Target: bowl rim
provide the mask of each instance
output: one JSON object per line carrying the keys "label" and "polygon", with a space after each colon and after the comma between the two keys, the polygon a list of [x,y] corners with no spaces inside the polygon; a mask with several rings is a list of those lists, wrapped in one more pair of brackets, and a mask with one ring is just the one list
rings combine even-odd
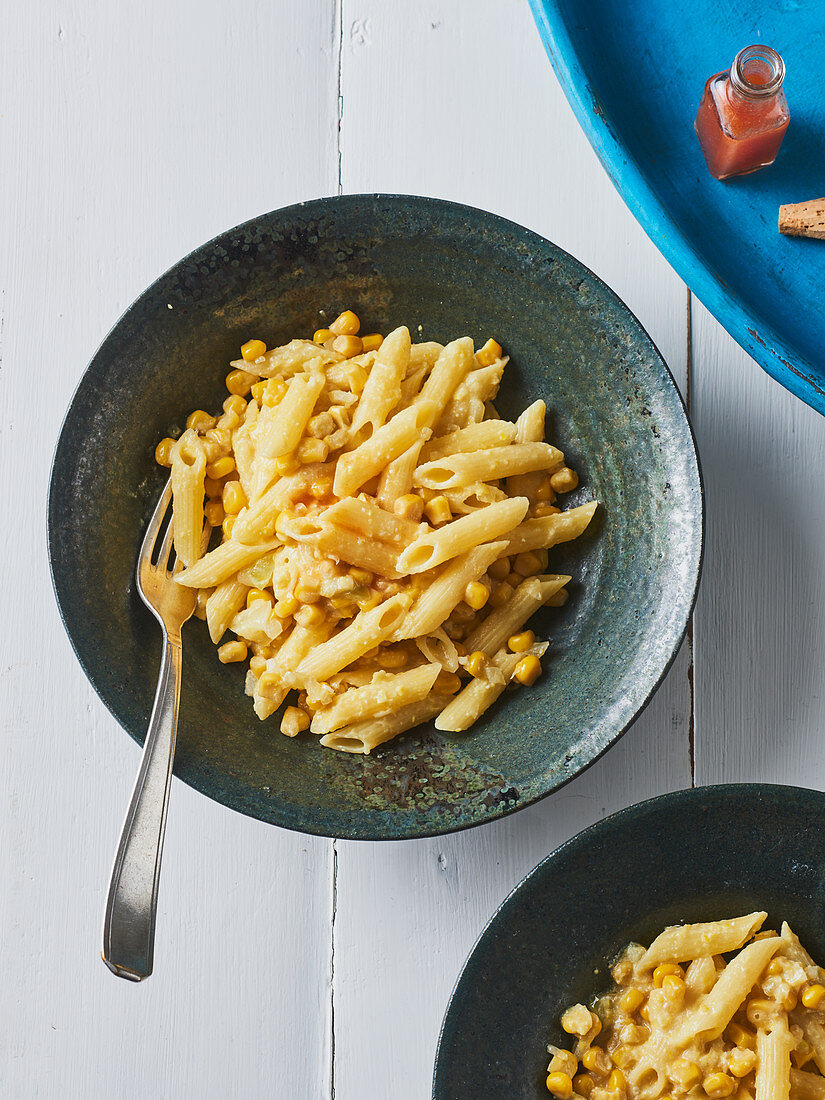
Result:
{"label": "bowl rim", "polygon": [[762,782],[731,782],[719,784],[705,784],[664,792],[622,808],[584,828],[555,847],[516,883],[496,907],[466,955],[450,993],[439,1031],[432,1078],[432,1100],[446,1100],[443,1095],[436,1093],[438,1070],[448,1022],[460,985],[477,951],[520,893],[558,859],[569,852],[590,850],[600,834],[616,826],[623,827],[646,812],[655,809],[657,813],[665,812],[671,805],[689,803],[709,795],[726,803],[732,799],[750,796],[756,806],[756,796],[770,794],[781,798],[808,797],[813,796],[825,802],[825,792],[810,788],[789,784]]}
{"label": "bowl rim", "polygon": [[431,828],[423,819],[421,825],[396,832],[378,822],[374,829],[332,832],[312,822],[298,824],[264,818],[221,799],[188,776],[183,782],[220,805],[246,816],[299,833],[333,839],[373,841],[428,839],[486,825],[534,804],[559,791],[576,777],[584,773],[617,743],[647,707],[672,666],[686,636],[697,599],[705,553],[705,487],[696,438],[684,398],[665,359],[649,333],[623,299],[582,261],[538,232],[486,209],[441,198],[406,193],[362,192],[352,194],[320,196],[261,213],[220,232],[180,257],[141,291],[111,325],[90,358],[73,391],[55,439],[48,483],[46,536],[50,578],[61,621],[83,673],[110,715],[140,748],[144,740],[122,723],[71,631],[64,601],[68,580],[56,570],[58,535],[60,524],[56,492],[57,460],[69,419],[85,386],[90,385],[89,372],[114,334],[174,270],[213,248],[217,243],[267,219],[287,220],[296,214],[358,205],[367,202],[414,204],[423,212],[443,212],[450,215],[479,217],[513,236],[547,247],[574,263],[611,299],[621,317],[637,328],[648,344],[678,402],[688,434],[689,447],[683,456],[695,469],[698,504],[698,535],[690,595],[685,605],[684,620],[673,643],[670,654],[635,712],[592,757],[579,767],[569,769],[555,784],[538,794],[521,797],[514,805],[507,799],[471,820]]}

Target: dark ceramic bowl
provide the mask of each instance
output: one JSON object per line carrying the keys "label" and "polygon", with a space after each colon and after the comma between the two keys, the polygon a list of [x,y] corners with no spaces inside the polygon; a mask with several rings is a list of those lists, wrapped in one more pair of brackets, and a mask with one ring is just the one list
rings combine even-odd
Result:
{"label": "dark ceramic bowl", "polygon": [[506,695],[467,735],[446,735],[422,727],[364,758],[327,751],[313,738],[286,739],[274,719],[260,724],[243,692],[244,669],[220,664],[202,622],[185,627],[183,692],[175,772],[180,778],[227,806],[275,824],[317,834],[367,839],[425,836],[486,822],[542,797],[582,770],[618,738],[648,701],[679,647],[696,592],[702,547],[702,493],[694,443],[678,392],[655,347],[630,312],[594,275],[563,251],[527,230],[478,210],[430,199],[398,196],[349,196],[314,201],[262,216],[224,234],[182,260],[140,296],[107,337],[78,387],[57,444],[49,503],[49,542],[54,583],[65,624],[87,676],[116,718],[137,741],[143,740],[155,688],[160,646],[159,629],[136,595],[134,573],[139,543],[166,474],[153,463],[153,447],[195,408],[219,409],[228,362],[251,334],[275,345],[312,332],[346,306],[355,309],[369,332],[405,323],[419,339],[496,336],[512,357],[497,405],[509,417],[540,396],[548,402],[548,431],[581,475],[581,488],[567,498],[573,504],[595,496],[603,505],[585,538],[552,552],[550,569],[572,573],[571,600],[539,623],[551,641],[547,673],[534,688]]}
{"label": "dark ceramic bowl", "polygon": [[668,924],[713,920],[765,909],[770,929],[786,919],[816,960],[825,961],[825,830],[825,794],[800,788],[755,784],[706,787],[664,795],[620,812],[577,835],[538,865],[504,902],[479,939],[457,983],[443,1024],[434,1077],[432,1100],[548,1100],[545,1085],[548,1041],[569,1049],[569,1039],[559,1027],[559,1016],[569,1004],[588,1001],[611,984],[607,963],[632,939],[647,945]]}

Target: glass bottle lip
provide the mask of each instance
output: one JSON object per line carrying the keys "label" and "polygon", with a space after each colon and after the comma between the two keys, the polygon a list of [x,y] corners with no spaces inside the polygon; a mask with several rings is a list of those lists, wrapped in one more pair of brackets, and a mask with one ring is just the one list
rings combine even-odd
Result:
{"label": "glass bottle lip", "polygon": [[[766,98],[776,94],[782,88],[785,72],[784,59],[772,48],[763,44],[754,44],[744,48],[737,53],[730,70],[730,81],[735,90],[744,97],[754,100]],[[752,78],[758,72],[763,82],[752,83]]]}

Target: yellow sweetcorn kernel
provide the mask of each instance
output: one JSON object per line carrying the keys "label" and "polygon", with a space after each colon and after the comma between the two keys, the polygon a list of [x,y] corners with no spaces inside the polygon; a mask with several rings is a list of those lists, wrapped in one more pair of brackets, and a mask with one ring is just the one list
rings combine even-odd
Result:
{"label": "yellow sweetcorn kernel", "polygon": [[621,1069],[626,1068],[635,1060],[635,1056],[629,1047],[625,1045],[621,1045],[613,1051],[613,1059],[615,1064]]}
{"label": "yellow sweetcorn kernel", "polygon": [[308,729],[310,724],[310,716],[307,711],[295,706],[291,706],[286,708],[281,721],[280,729],[283,734],[290,737],[294,737]]}
{"label": "yellow sweetcorn kernel", "polygon": [[573,1085],[571,1077],[567,1074],[562,1072],[549,1073],[546,1079],[546,1089],[560,1100],[570,1100],[573,1092]]}
{"label": "yellow sweetcorn kernel", "polygon": [[319,583],[316,578],[307,577],[298,580],[295,590],[295,595],[301,604],[314,604],[320,598]]}
{"label": "yellow sweetcorn kernel", "polygon": [[304,465],[315,463],[324,463],[329,453],[329,446],[323,439],[313,438],[303,438],[299,444],[295,453],[299,462]]}
{"label": "yellow sweetcorn kernel", "polygon": [[680,977],[684,977],[682,967],[675,963],[665,963],[656,967],[653,973],[653,984],[655,988],[661,988],[663,984],[664,978],[668,975],[676,975]]}
{"label": "yellow sweetcorn kernel", "polygon": [[583,1073],[573,1077],[572,1081],[574,1093],[581,1096],[589,1097],[595,1087],[595,1080],[589,1074]]}
{"label": "yellow sweetcorn kernel", "polygon": [[191,413],[187,419],[186,424],[187,429],[193,429],[198,432],[203,432],[213,427],[216,422],[216,418],[203,410],[196,410]]}
{"label": "yellow sweetcorn kernel", "polygon": [[252,385],[251,396],[256,402],[261,403],[269,380],[263,380]]}
{"label": "yellow sweetcorn kernel", "polygon": [[381,334],[375,333],[363,335],[362,340],[363,352],[377,351],[381,346],[384,338]]}
{"label": "yellow sweetcorn kernel", "polygon": [[335,334],[328,328],[319,328],[313,335],[313,342],[319,345],[323,345],[327,341],[333,338]]}
{"label": "yellow sweetcorn kernel", "polygon": [[578,1069],[578,1060],[574,1054],[568,1050],[550,1045],[547,1049],[552,1056],[549,1064],[547,1068],[547,1073],[560,1072],[565,1073],[572,1078]]}
{"label": "yellow sweetcorn kernel", "polygon": [[224,486],[223,480],[206,477],[204,481],[204,488],[207,498],[221,497]]}
{"label": "yellow sweetcorn kernel", "polygon": [[251,390],[252,386],[258,379],[257,375],[246,371],[242,369],[235,369],[227,374],[225,381],[226,387],[231,395],[243,397],[247,395]]}
{"label": "yellow sweetcorn kernel", "polygon": [[626,1088],[626,1080],[624,1075],[619,1069],[615,1069],[611,1073],[608,1079],[607,1086],[608,1090],[614,1092],[618,1092]]}
{"label": "yellow sweetcorn kernel", "polygon": [[228,412],[224,412],[217,422],[217,427],[232,431],[241,425],[241,417],[234,411]]}
{"label": "yellow sweetcorn kernel", "polygon": [[359,332],[360,326],[360,321],[357,315],[351,310],[346,310],[339,315],[329,326],[332,333],[336,336],[346,336],[355,335]]}
{"label": "yellow sweetcorn kernel", "polygon": [[624,1025],[619,1032],[619,1036],[623,1044],[630,1045],[635,1045],[644,1042],[649,1037],[650,1032],[647,1027],[633,1023],[629,1023]]}
{"label": "yellow sweetcorn kernel", "polygon": [[505,556],[496,560],[488,567],[488,574],[493,580],[500,581],[504,580],[511,573],[509,557]]}
{"label": "yellow sweetcorn kernel", "polygon": [[575,471],[568,467],[563,467],[551,475],[550,484],[553,491],[557,493],[563,493],[570,492],[578,486],[578,476]]}
{"label": "yellow sweetcorn kernel", "polygon": [[560,1019],[561,1026],[565,1032],[581,1037],[587,1034],[593,1026],[593,1015],[585,1005],[577,1004],[565,1010]]}
{"label": "yellow sweetcorn kernel", "polygon": [[468,583],[464,591],[463,598],[470,608],[476,611],[484,607],[489,598],[490,592],[488,588],[482,583],[478,581],[473,581]]}
{"label": "yellow sweetcorn kernel", "polygon": [[540,558],[534,551],[521,553],[516,555],[513,561],[513,573],[523,577],[527,577],[532,576],[540,572],[542,567]]}
{"label": "yellow sweetcorn kernel", "polygon": [[371,585],[374,579],[374,575],[368,570],[356,567],[349,570],[349,575],[357,586],[367,586]]}
{"label": "yellow sweetcorn kernel", "polygon": [[547,502],[542,502],[540,501],[533,506],[531,513],[533,518],[543,518],[552,515],[559,514],[561,510],[557,507]]}
{"label": "yellow sweetcorn kernel", "polygon": [[222,496],[222,504],[226,515],[237,515],[248,503],[247,498],[240,481],[230,481],[224,485]]}
{"label": "yellow sweetcorn kernel", "polygon": [[204,512],[206,519],[210,526],[214,528],[222,525],[225,515],[221,501],[218,499],[212,499],[207,501],[204,507]]}
{"label": "yellow sweetcorn kernel", "polygon": [[671,1005],[680,1004],[684,1000],[686,989],[685,981],[679,976],[675,974],[669,974],[664,977],[661,987],[666,999]]}
{"label": "yellow sweetcorn kernel", "polygon": [[389,669],[400,668],[407,664],[408,656],[406,652],[402,649],[382,648],[379,652],[377,659],[379,665],[385,669]]}
{"label": "yellow sweetcorn kernel", "polygon": [[287,386],[282,378],[278,377],[267,380],[262,395],[262,404],[267,407],[274,407],[280,403],[286,392]]}
{"label": "yellow sweetcorn kernel", "polygon": [[275,464],[276,471],[279,476],[285,476],[294,473],[298,470],[300,463],[294,452],[277,457]]}
{"label": "yellow sweetcorn kernel", "polygon": [[490,602],[493,607],[498,609],[504,607],[511,600],[515,590],[508,582],[502,580],[494,589],[490,598]]}
{"label": "yellow sweetcorn kernel", "polygon": [[348,376],[349,389],[353,394],[360,395],[365,388],[368,377],[367,371],[359,364],[354,362],[349,365]]}
{"label": "yellow sweetcorn kernel", "polygon": [[246,605],[249,609],[257,601],[266,601],[272,606],[274,599],[272,593],[266,590],[252,589],[247,593]]}
{"label": "yellow sweetcorn kernel", "polygon": [[293,597],[286,597],[277,601],[274,606],[275,615],[279,618],[287,618],[293,615],[299,608],[299,602]]}
{"label": "yellow sweetcorn kernel", "polygon": [[811,1009],[815,1009],[819,1008],[825,998],[825,986],[817,983],[808,986],[802,993],[801,1000],[804,1007]]}
{"label": "yellow sweetcorn kernel", "polygon": [[735,1022],[729,1024],[724,1033],[725,1037],[736,1046],[751,1050],[755,1050],[756,1046],[756,1038],[754,1034],[741,1026]]}
{"label": "yellow sweetcorn kernel", "polygon": [[527,630],[511,636],[507,641],[507,645],[511,652],[516,653],[525,652],[534,644],[536,639],[535,634],[532,630]]}
{"label": "yellow sweetcorn kernel", "polygon": [[235,461],[231,456],[225,455],[206,466],[206,476],[216,480],[223,478],[235,471]]}
{"label": "yellow sweetcorn kernel", "polygon": [[695,1063],[684,1058],[677,1058],[671,1064],[668,1070],[668,1076],[671,1081],[685,1091],[688,1091],[697,1085],[702,1079],[701,1071]]}
{"label": "yellow sweetcorn kernel", "polygon": [[234,412],[240,419],[244,416],[247,406],[247,402],[244,397],[237,394],[232,394],[224,400],[223,405],[224,412]]}
{"label": "yellow sweetcorn kernel", "polygon": [[754,1051],[740,1047],[735,1047],[730,1053],[728,1057],[728,1067],[730,1074],[737,1078],[745,1077],[755,1068],[756,1062],[756,1055]]}
{"label": "yellow sweetcorn kernel", "polygon": [[256,677],[260,677],[266,668],[266,658],[259,654],[255,654],[250,660],[250,669]]}
{"label": "yellow sweetcorn kernel", "polygon": [[222,526],[224,535],[226,539],[230,539],[232,534],[232,530],[236,521],[236,516],[232,515],[228,515],[224,518]]}
{"label": "yellow sweetcorn kernel", "polygon": [[171,451],[177,441],[170,437],[166,437],[159,442],[155,449],[154,456],[157,463],[164,467],[171,467]]}
{"label": "yellow sweetcorn kernel", "polygon": [[746,1015],[748,1020],[754,1027],[765,1026],[775,1018],[778,1007],[774,1001],[762,998],[753,998],[748,1001],[746,1008]]}
{"label": "yellow sweetcorn kernel", "polygon": [[432,499],[424,508],[424,513],[431,524],[438,525],[447,522],[452,518],[452,514],[449,502],[445,496],[441,495]]}
{"label": "yellow sweetcorn kernel", "polygon": [[613,1064],[611,1056],[599,1046],[591,1046],[583,1055],[581,1061],[586,1070],[606,1077],[611,1071]]}
{"label": "yellow sweetcorn kernel", "polygon": [[304,627],[309,627],[320,626],[326,617],[322,609],[314,604],[303,604],[294,614],[295,621]]}
{"label": "yellow sweetcorn kernel", "polygon": [[219,660],[223,663],[234,663],[244,661],[247,655],[247,646],[245,642],[238,640],[225,643],[218,648],[218,654]]}
{"label": "yellow sweetcorn kernel", "polygon": [[[633,1015],[640,1009],[645,999],[644,993],[639,988],[631,987],[618,999],[618,1007],[620,1011],[628,1015]],[[508,642],[508,646],[515,652],[520,651],[513,647],[512,643],[514,639],[512,637]],[[535,642],[535,635],[523,648],[526,649]],[[520,634],[513,637],[516,638],[522,637]]]}
{"label": "yellow sweetcorn kernel", "polygon": [[420,520],[423,514],[424,506],[424,502],[420,496],[410,493],[397,498],[393,505],[393,510],[395,514],[405,518],[413,519],[416,523]]}
{"label": "yellow sweetcorn kernel", "polygon": [[338,335],[332,341],[332,349],[338,353],[350,358],[362,354],[362,341],[358,336],[352,335]]}
{"label": "yellow sweetcorn kernel", "polygon": [[736,1083],[731,1077],[724,1073],[719,1072],[708,1075],[703,1082],[703,1088],[710,1100],[721,1100],[732,1095],[736,1088]]}
{"label": "yellow sweetcorn kernel", "polygon": [[474,651],[466,660],[465,668],[470,675],[476,678],[482,676],[485,669],[488,663],[488,659],[486,655],[483,651]]}
{"label": "yellow sweetcorn kernel", "polygon": [[475,357],[481,366],[490,366],[502,357],[502,346],[492,339],[488,339],[481,349],[477,352]]}
{"label": "yellow sweetcorn kernel", "polygon": [[253,362],[265,354],[267,349],[266,344],[262,341],[258,339],[251,339],[241,346],[241,352],[242,358],[247,362]]}
{"label": "yellow sweetcorn kernel", "polygon": [[461,689],[461,680],[457,675],[444,671],[438,674],[432,690],[438,694],[454,694]]}

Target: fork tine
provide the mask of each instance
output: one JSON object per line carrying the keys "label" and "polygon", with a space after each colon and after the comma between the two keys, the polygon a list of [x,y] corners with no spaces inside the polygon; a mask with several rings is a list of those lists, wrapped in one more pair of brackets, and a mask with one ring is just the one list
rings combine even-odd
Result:
{"label": "fork tine", "polygon": [[170,478],[161,494],[150,521],[140,549],[140,561],[150,560],[161,525],[170,504],[172,493]]}
{"label": "fork tine", "polygon": [[166,529],[158,556],[157,563],[157,568],[166,571],[173,542],[173,520],[171,517]]}

